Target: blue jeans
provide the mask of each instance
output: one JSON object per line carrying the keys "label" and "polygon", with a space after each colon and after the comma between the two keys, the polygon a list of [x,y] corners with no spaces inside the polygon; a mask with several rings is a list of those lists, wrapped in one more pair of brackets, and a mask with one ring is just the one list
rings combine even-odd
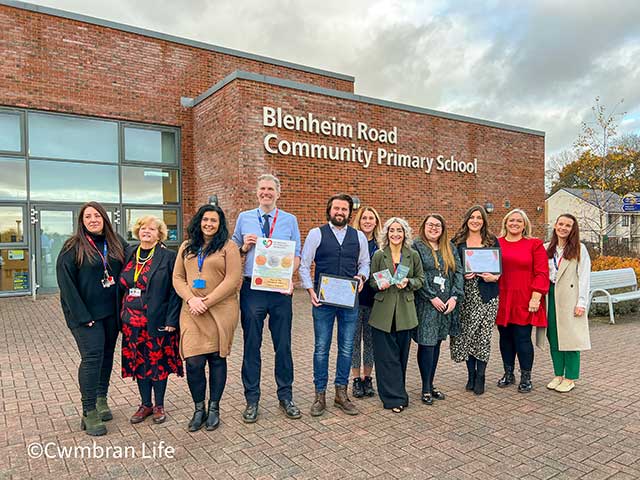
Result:
{"label": "blue jeans", "polygon": [[338,350],[335,379],[335,385],[345,386],[348,384],[352,358],[353,344],[359,308],[349,309],[323,305],[312,309],[312,315],[314,323],[314,333],[315,339],[313,363],[315,389],[319,392],[326,391],[328,380],[328,367],[329,355],[333,333],[334,321],[337,317],[338,329],[337,335],[338,345]]}

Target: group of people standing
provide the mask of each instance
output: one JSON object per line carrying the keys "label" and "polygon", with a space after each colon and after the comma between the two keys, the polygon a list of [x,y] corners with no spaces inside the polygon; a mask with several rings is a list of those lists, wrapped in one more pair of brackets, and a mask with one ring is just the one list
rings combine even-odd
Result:
{"label": "group of people standing", "polygon": [[[257,178],[257,208],[241,212],[231,235],[222,208],[212,205],[201,206],[188,224],[188,238],[175,253],[163,245],[168,229],[162,220],[151,216],[138,219],[132,231],[141,243],[134,248],[115,233],[103,206],[92,201],[82,206],[75,234],[65,243],[56,266],[63,314],[80,351],[79,382],[83,406],[82,427],[90,435],[106,434],[105,422],[113,418],[107,398],[117,336],[122,331],[122,375],[137,380],[141,404],[129,421],[139,423],[150,417],[156,424],[165,421],[164,399],[169,374],[186,375],[195,410],[187,430],[214,430],[220,425],[220,403],[227,380],[227,361],[239,319],[242,326],[244,346],[242,376],[246,405],[241,419],[248,424],[259,420],[262,336],[267,318],[275,355],[274,373],[280,409],[289,420],[303,416],[293,397],[294,368],[291,345],[293,283],[287,292],[252,290],[251,281],[256,243],[260,237],[295,242],[294,268],[311,299],[314,335],[313,378],[316,394],[309,414],[321,417],[327,409],[326,391],[329,379],[329,357],[335,324],[337,328],[337,351],[334,406],[352,416],[359,411],[348,395],[349,375],[353,376],[352,395],[357,398],[374,396],[373,371],[375,365],[377,390],[384,407],[400,414],[409,404],[406,377],[411,341],[417,342],[417,360],[422,382],[421,402],[430,405],[446,396],[434,384],[442,341],[450,337],[451,357],[456,362],[466,362],[468,373],[466,389],[479,395],[485,391],[485,372],[490,353],[493,325],[497,323],[505,374],[497,384],[503,388],[515,383],[515,358],[520,362],[519,392],[530,392],[533,360],[532,326],[537,327],[537,342],[549,341],[556,376],[546,387],[562,392],[570,391],[579,375],[579,351],[590,348],[586,313],[590,268],[588,252],[580,242],[577,220],[569,214],[559,217],[548,245],[531,236],[531,225],[524,211],[516,209],[505,215],[499,239],[490,232],[487,215],[481,205],[470,208],[458,230],[450,241],[444,217],[436,213],[426,215],[415,238],[407,221],[395,216],[383,222],[374,207],[361,207],[350,226],[354,200],[346,194],[333,195],[326,204],[326,223],[309,231],[303,247],[296,217],[277,207],[281,187],[278,179],[268,173]],[[324,303],[318,296],[318,281],[323,274],[356,279],[358,296],[354,309]],[[502,273],[463,273],[462,259],[466,248],[498,248],[502,255]],[[407,272],[398,282],[378,281],[373,274],[383,270]]]}

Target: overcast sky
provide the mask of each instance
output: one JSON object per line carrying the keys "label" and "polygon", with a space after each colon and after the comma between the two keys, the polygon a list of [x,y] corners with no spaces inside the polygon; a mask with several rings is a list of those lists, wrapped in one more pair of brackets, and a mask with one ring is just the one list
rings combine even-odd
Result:
{"label": "overcast sky", "polygon": [[79,13],[355,76],[355,91],[359,94],[546,131],[546,157],[573,146],[582,120],[592,121],[591,108],[597,95],[606,106],[613,107],[623,98],[619,111],[627,112],[621,120],[621,132],[640,132],[640,0],[632,0],[461,1],[375,0],[324,0],[320,2],[285,0],[108,0],[39,0],[34,3]]}

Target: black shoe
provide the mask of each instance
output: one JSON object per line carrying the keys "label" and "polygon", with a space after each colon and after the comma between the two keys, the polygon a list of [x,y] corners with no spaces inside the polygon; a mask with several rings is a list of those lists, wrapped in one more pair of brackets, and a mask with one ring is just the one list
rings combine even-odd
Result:
{"label": "black shoe", "polygon": [[504,388],[510,385],[515,383],[514,367],[505,365],[504,367],[505,373],[501,379],[497,383],[497,387]]}
{"label": "black shoe", "polygon": [[431,394],[433,398],[439,400],[443,400],[446,398],[445,395],[434,387],[435,388],[432,388]]}
{"label": "black shoe", "polygon": [[364,385],[360,377],[357,377],[353,379],[352,391],[353,397],[357,398],[361,398],[365,396],[364,387]]}
{"label": "black shoe", "polygon": [[363,384],[364,391],[364,395],[368,397],[372,397],[376,394],[372,381],[372,377],[368,376],[365,376]]}
{"label": "black shoe", "polygon": [[475,378],[474,386],[473,387],[473,391],[476,395],[480,395],[484,393],[485,389],[485,375],[481,375],[477,374]]}
{"label": "black shoe", "polygon": [[204,425],[205,419],[205,414],[204,401],[195,403],[195,410],[192,418],[189,424],[188,429],[189,432],[195,432],[199,430]]}
{"label": "black shoe", "polygon": [[473,391],[477,373],[475,371],[473,372],[468,372],[468,380],[466,385],[465,388],[466,391]]}
{"label": "black shoe", "polygon": [[220,423],[219,410],[219,402],[211,400],[209,402],[207,418],[205,424],[205,429],[208,431],[212,431],[218,428]]}
{"label": "black shoe", "polygon": [[280,407],[289,419],[299,419],[302,415],[299,409],[292,400],[280,400],[279,403]]}
{"label": "black shoe", "polygon": [[531,392],[532,388],[531,377],[531,371],[521,370],[521,378],[520,382],[518,386],[518,392],[523,393],[527,393]]}
{"label": "black shoe", "polygon": [[258,413],[258,403],[247,403],[246,407],[242,414],[242,418],[245,423],[254,423],[257,421]]}
{"label": "black shoe", "polygon": [[422,402],[427,405],[433,405],[434,401],[434,400],[431,393],[422,393]]}

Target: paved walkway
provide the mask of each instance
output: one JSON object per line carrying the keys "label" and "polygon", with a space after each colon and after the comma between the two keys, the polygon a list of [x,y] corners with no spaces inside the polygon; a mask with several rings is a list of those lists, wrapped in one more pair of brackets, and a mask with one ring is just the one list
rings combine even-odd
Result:
{"label": "paved walkway", "polygon": [[[518,394],[513,386],[503,391],[494,386],[501,373],[496,333],[488,373],[488,391],[480,398],[464,391],[465,367],[451,362],[445,345],[437,377],[437,385],[448,397],[431,407],[420,404],[418,374],[413,348],[408,376],[411,404],[401,415],[383,410],[377,398],[356,401],[363,414],[351,418],[333,409],[319,419],[307,415],[314,394],[311,380],[313,340],[310,310],[305,293],[295,294],[294,357],[296,368],[295,398],[305,414],[301,420],[289,421],[278,411],[273,378],[273,355],[267,331],[265,336],[261,414],[256,424],[244,425],[239,417],[244,405],[240,375],[242,345],[240,329],[229,362],[229,380],[221,406],[222,426],[216,431],[190,434],[184,429],[193,411],[185,379],[171,377],[166,403],[169,419],[158,427],[149,421],[134,427],[127,421],[139,402],[135,383],[119,378],[119,364],[114,370],[110,400],[116,418],[108,423],[109,435],[93,440],[79,430],[79,394],[75,379],[79,358],[72,339],[64,323],[56,296],[43,296],[35,303],[28,299],[0,299],[0,478],[75,478],[230,479],[319,478],[485,479],[640,478],[640,387],[638,361],[640,321],[621,321],[618,325],[592,324],[593,350],[582,357],[584,378],[573,392],[565,396],[543,388],[552,372],[547,353],[537,350],[533,378],[535,389],[530,395]],[[37,457],[41,445],[47,446],[45,456]],[[166,451],[167,446],[175,449],[173,456]]]}

